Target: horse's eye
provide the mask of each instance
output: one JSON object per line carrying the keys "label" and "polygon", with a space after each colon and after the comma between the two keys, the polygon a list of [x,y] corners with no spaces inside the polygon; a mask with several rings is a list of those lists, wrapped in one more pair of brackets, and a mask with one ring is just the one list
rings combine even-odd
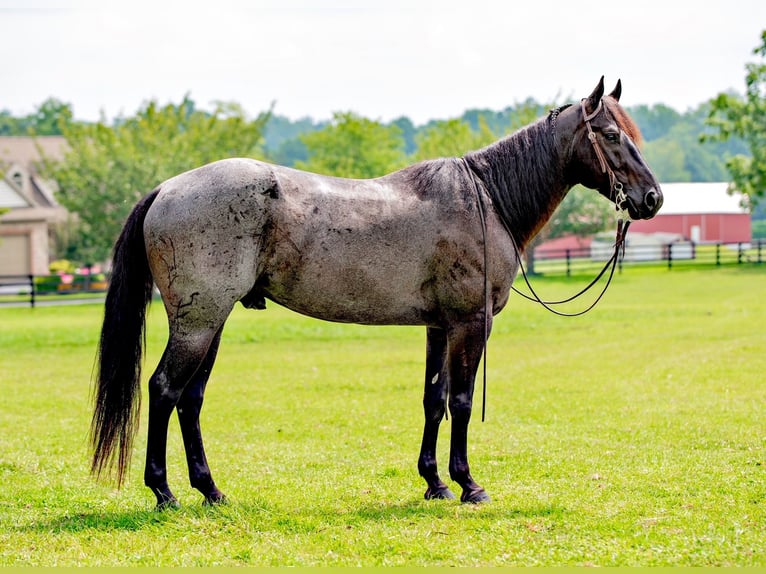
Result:
{"label": "horse's eye", "polygon": [[610,142],[615,143],[619,141],[619,133],[615,132],[605,132],[604,135],[605,139]]}

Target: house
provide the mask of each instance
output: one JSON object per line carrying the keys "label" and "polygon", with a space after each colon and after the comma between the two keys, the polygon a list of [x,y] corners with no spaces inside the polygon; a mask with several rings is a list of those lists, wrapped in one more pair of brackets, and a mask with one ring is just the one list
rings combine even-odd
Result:
{"label": "house", "polygon": [[49,271],[49,255],[53,232],[56,226],[66,221],[68,212],[56,202],[53,194],[55,184],[41,177],[37,168],[43,156],[59,160],[63,155],[65,138],[57,136],[35,137],[12,136],[0,138],[0,210],[7,209],[0,217],[0,275],[47,275]]}
{"label": "house", "polygon": [[743,197],[738,194],[731,195],[727,193],[728,183],[723,182],[713,183],[671,183],[661,184],[664,200],[663,205],[658,213],[653,219],[636,221],[631,224],[631,232],[648,233],[676,233],[695,243],[747,243],[751,241],[751,217],[748,209],[743,206]]}

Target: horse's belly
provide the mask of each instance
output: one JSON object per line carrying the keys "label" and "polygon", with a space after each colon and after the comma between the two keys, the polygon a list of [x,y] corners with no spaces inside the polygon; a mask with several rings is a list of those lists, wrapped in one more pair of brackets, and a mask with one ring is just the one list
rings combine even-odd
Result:
{"label": "horse's belly", "polygon": [[347,264],[342,266],[318,262],[304,267],[290,276],[281,278],[273,275],[271,285],[265,292],[269,298],[295,311],[321,319],[346,323],[412,325],[425,324],[428,308],[422,292],[422,281],[415,280],[416,273],[403,273],[401,267],[380,261],[370,265]]}

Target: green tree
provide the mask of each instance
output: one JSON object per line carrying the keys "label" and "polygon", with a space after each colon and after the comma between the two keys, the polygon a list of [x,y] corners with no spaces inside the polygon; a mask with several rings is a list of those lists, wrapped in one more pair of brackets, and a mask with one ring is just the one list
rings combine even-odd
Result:
{"label": "green tree", "polygon": [[540,117],[542,110],[552,107],[539,104],[533,100],[526,101],[502,112],[493,112],[489,110],[468,110],[460,118],[430,122],[416,133],[415,140],[417,147],[415,153],[411,156],[413,160],[433,159],[439,157],[452,157],[461,156],[468,152],[486,146],[526,125],[530,124]]}
{"label": "green tree", "polygon": [[32,135],[62,135],[64,130],[73,122],[73,114],[71,105],[54,98],[49,98],[40,105],[35,113],[27,117],[27,131]]}
{"label": "green tree", "polygon": [[524,101],[506,109],[506,114],[507,118],[505,126],[495,131],[500,135],[504,135],[517,130],[533,122],[548,112],[546,111],[558,106],[554,103],[540,104],[533,99],[529,98]]}
{"label": "green tree", "polygon": [[409,156],[414,153],[416,148],[415,137],[417,129],[409,118],[405,116],[396,119],[391,122],[392,124],[397,126],[401,131],[404,142],[404,148],[405,154]]}
{"label": "green tree", "polygon": [[67,255],[83,262],[103,261],[107,258],[125,220],[136,201],[162,181],[172,176],[212,161],[228,157],[259,155],[263,129],[270,112],[263,113],[253,120],[248,118],[238,104],[218,103],[213,114],[197,110],[193,101],[187,97],[178,105],[160,106],[154,101],[148,103],[133,117],[123,118],[110,126],[103,120],[94,124],[71,124],[63,130],[69,148],[62,161],[44,160],[45,175],[58,182],[59,190],[57,196],[60,203],[75,215],[75,229],[67,233],[73,243],[66,248]]}
{"label": "green tree", "polygon": [[13,116],[9,110],[0,110],[0,135],[5,136],[22,135],[25,131],[21,124],[21,120]]}
{"label": "green tree", "polygon": [[412,157],[413,160],[417,161],[442,157],[456,157],[461,156],[468,152],[482,147],[496,140],[497,136],[490,130],[486,122],[480,117],[478,131],[474,131],[468,122],[462,119],[455,119],[433,122],[415,135],[416,150]]}
{"label": "green tree", "polygon": [[323,123],[318,123],[308,117],[303,117],[296,120],[292,120],[284,116],[275,114],[270,116],[265,128],[263,136],[264,140],[264,148],[268,151],[276,150],[284,143],[291,140],[295,140],[301,135],[308,132],[317,130],[323,127]]}
{"label": "green tree", "polygon": [[381,176],[404,166],[406,162],[403,137],[400,128],[395,125],[385,126],[378,122],[364,118],[350,112],[334,114],[331,122],[322,129],[302,135],[301,139],[308,149],[308,160],[294,163],[296,168],[322,174],[361,179]]}
{"label": "green tree", "polygon": [[753,205],[766,194],[766,29],[761,34],[761,45],[755,48],[753,54],[760,57],[758,61],[746,64],[746,90],[744,98],[723,92],[712,100],[708,123],[715,130],[714,134],[703,138],[724,141],[734,136],[744,139],[749,149],[750,155],[739,154],[729,158],[726,164],[732,178],[731,188],[745,194]]}
{"label": "green tree", "polygon": [[284,140],[274,149],[270,149],[266,151],[267,157],[274,163],[290,167],[294,166],[297,162],[303,162],[307,161],[309,156],[307,147],[303,141],[298,136],[297,138]]}
{"label": "green tree", "polygon": [[576,185],[566,196],[549,221],[544,232],[547,239],[551,239],[569,235],[584,237],[590,236],[605,230],[616,220],[615,209],[614,205],[596,191],[588,189],[580,185]]}
{"label": "green tree", "polygon": [[61,135],[66,126],[73,122],[73,115],[71,105],[54,98],[49,98],[42,103],[35,112],[27,116],[15,117],[7,110],[0,111],[0,135],[14,136],[31,135],[47,136],[52,135]]}
{"label": "green tree", "polygon": [[529,274],[535,274],[535,249],[545,241],[570,235],[581,237],[587,237],[608,229],[616,220],[614,205],[595,191],[584,187],[580,185],[576,185],[569,191],[548,222],[532,240],[526,251],[527,269]]}
{"label": "green tree", "polygon": [[629,112],[634,120],[640,127],[643,138],[646,142],[650,142],[666,136],[677,124],[683,122],[684,118],[679,112],[663,104],[657,104],[652,106],[640,105],[629,108]]}
{"label": "green tree", "polygon": [[686,156],[683,148],[680,142],[676,139],[666,135],[660,138],[644,144],[643,155],[660,182],[686,182],[691,181],[691,174],[686,167]]}

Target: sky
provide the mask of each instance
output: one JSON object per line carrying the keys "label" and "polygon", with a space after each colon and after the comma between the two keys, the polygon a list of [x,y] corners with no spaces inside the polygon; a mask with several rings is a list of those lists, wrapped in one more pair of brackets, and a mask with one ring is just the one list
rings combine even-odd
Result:
{"label": "sky", "polygon": [[665,104],[683,113],[723,91],[744,91],[745,63],[757,59],[752,53],[766,24],[766,0],[614,0],[594,2],[585,0],[285,0],[0,0],[0,108],[19,116],[29,114],[50,96],[71,104],[76,119],[87,120],[132,115],[149,100],[178,103],[187,93],[202,109],[212,109],[216,101],[238,102],[252,118],[274,104],[274,113],[296,119],[307,116],[320,121],[347,110],[383,122],[407,115],[419,126],[429,120],[459,117],[468,108],[502,109],[533,97],[537,102],[563,104],[587,96],[603,74],[609,91],[620,77],[625,105]]}

